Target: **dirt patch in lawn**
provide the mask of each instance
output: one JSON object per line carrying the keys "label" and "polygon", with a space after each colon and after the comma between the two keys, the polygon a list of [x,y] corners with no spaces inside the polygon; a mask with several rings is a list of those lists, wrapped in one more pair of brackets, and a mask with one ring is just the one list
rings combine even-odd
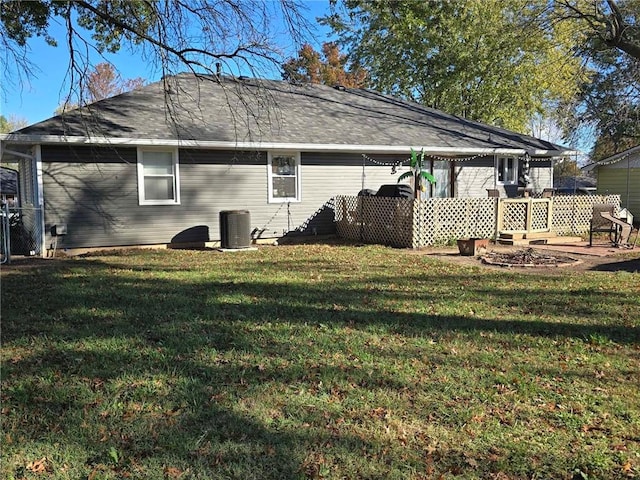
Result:
{"label": "dirt patch in lawn", "polygon": [[541,267],[563,267],[574,266],[582,262],[581,260],[561,253],[548,251],[541,251],[530,248],[524,248],[508,252],[489,252],[485,255],[481,257],[482,262],[486,264],[507,267],[518,267],[522,268]]}
{"label": "dirt patch in lawn", "polygon": [[[582,254],[577,252],[575,247],[565,249],[561,246],[552,249],[550,245],[543,248],[530,247],[533,255],[537,255],[540,260],[538,264],[518,269],[523,273],[539,273],[543,271],[550,274],[563,274],[573,271],[607,271],[612,272],[623,271],[640,273],[640,247],[632,250],[611,250],[602,255],[594,255],[590,252]],[[501,261],[483,262],[483,257],[492,259],[509,258],[512,263],[526,261],[528,247],[524,248],[504,245],[490,244],[487,254],[482,257],[472,257],[460,255],[456,247],[428,247],[416,250],[415,254],[422,254],[452,263],[473,266],[482,266],[486,268],[503,270],[509,266],[500,266]],[[568,261],[561,261],[564,259],[573,259]],[[547,260],[550,264],[543,264]],[[549,259],[542,260],[543,256]],[[533,262],[526,262],[531,265]]]}

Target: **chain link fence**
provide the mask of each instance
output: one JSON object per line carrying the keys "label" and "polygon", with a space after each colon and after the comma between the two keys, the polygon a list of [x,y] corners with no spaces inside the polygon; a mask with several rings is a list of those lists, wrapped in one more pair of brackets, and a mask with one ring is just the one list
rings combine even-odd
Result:
{"label": "chain link fence", "polygon": [[7,263],[11,255],[30,256],[37,255],[41,253],[40,239],[42,239],[44,234],[40,220],[41,209],[32,207],[23,207],[19,208],[9,207],[5,205],[1,208],[0,249],[0,263]]}

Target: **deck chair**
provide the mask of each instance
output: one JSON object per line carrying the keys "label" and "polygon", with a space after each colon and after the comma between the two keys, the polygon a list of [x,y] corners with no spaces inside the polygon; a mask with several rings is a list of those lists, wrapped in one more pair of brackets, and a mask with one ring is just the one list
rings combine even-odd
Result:
{"label": "deck chair", "polygon": [[590,221],[589,246],[592,246],[593,242],[593,234],[597,232],[604,233],[609,233],[609,237],[612,243],[618,246],[620,229],[618,223],[614,222],[613,219],[615,211],[615,206],[612,204],[593,204],[592,217]]}
{"label": "deck chair", "polygon": [[619,218],[611,216],[609,213],[604,213],[604,212],[600,214],[602,217],[611,221],[617,228],[617,236],[614,242],[616,247],[630,247],[629,242],[633,226],[625,221]]}

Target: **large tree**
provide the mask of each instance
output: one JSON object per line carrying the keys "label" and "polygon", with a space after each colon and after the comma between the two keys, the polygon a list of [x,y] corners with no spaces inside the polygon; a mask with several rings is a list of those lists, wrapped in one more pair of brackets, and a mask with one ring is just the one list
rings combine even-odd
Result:
{"label": "large tree", "polygon": [[353,65],[349,66],[347,56],[341,53],[338,46],[335,42],[325,42],[322,46],[322,52],[317,52],[310,44],[306,44],[298,51],[298,57],[289,59],[283,66],[282,76],[284,80],[295,82],[323,84],[332,86],[339,85],[346,87],[359,88],[365,86],[367,72],[363,69]]}
{"label": "large tree", "polygon": [[120,74],[116,72],[112,64],[104,62],[96,65],[95,70],[88,74],[86,85],[86,93],[85,97],[88,102],[94,102],[112,96],[136,89],[144,85],[145,80],[140,77],[129,79],[123,79]]}
{"label": "large tree", "polygon": [[533,0],[526,3],[519,0],[460,0],[453,2],[446,0],[387,2],[368,0],[345,0],[340,4],[334,3],[334,13],[323,20],[332,27],[349,51],[352,59],[370,72],[370,82],[376,89],[401,96],[450,113],[524,132],[531,115],[542,112],[561,101],[568,102],[577,94],[577,79],[581,73],[581,63],[570,54],[575,33],[566,23],[555,24],[552,31],[542,28],[536,19],[545,13],[548,4],[547,0]]}
{"label": "large tree", "polygon": [[11,114],[8,118],[3,115],[0,115],[0,133],[9,133],[15,130],[25,127],[29,122],[25,119],[21,118]]}
{"label": "large tree", "polygon": [[640,2],[636,0],[556,0],[549,3],[552,21],[572,19],[577,21],[586,32],[588,38],[592,39],[596,38],[599,45],[606,48],[616,49],[640,61],[640,27],[638,23],[640,12]]}
{"label": "large tree", "polygon": [[599,38],[593,38],[588,53],[588,61],[595,71],[589,82],[585,82],[577,101],[570,105],[565,125],[567,132],[576,132],[580,134],[585,131],[590,131],[595,139],[591,154],[594,161],[614,154],[636,145],[640,144],[640,61],[636,60],[619,50],[613,49],[603,49]]}
{"label": "large tree", "polygon": [[576,52],[594,73],[581,86],[580,95],[562,109],[563,126],[568,135],[583,135],[587,132],[596,139],[590,156],[596,160],[640,144],[640,0],[594,0],[589,2],[570,0],[555,0],[547,18],[547,24],[569,21],[586,34]]}
{"label": "large tree", "polygon": [[123,79],[111,63],[103,62],[96,65],[94,69],[86,75],[86,79],[83,83],[83,88],[79,91],[72,90],[67,97],[56,110],[57,114],[66,112],[79,106],[89,104],[103,99],[139,88],[145,84],[145,79],[140,77],[129,79]]}
{"label": "large tree", "polygon": [[[0,57],[6,71],[4,77],[21,82],[34,73],[34,66],[30,62],[29,40],[37,36],[43,37],[49,45],[67,48],[69,52],[69,83],[81,92],[92,67],[88,52],[104,53],[128,49],[138,52],[142,60],[156,67],[164,76],[183,71],[216,74],[220,68],[231,74],[258,74],[266,70],[275,70],[284,60],[278,43],[283,41],[283,35],[298,42],[308,26],[297,0],[280,0],[276,2],[265,2],[261,0],[171,0],[161,1],[139,0],[95,0],[58,2],[53,0],[0,2]],[[55,21],[64,25],[65,39],[55,38],[51,26]]]}

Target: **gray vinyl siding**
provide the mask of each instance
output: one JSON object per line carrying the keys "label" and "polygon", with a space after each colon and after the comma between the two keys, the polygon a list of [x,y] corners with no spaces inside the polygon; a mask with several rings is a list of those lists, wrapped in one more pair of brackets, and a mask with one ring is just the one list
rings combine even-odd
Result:
{"label": "gray vinyl siding", "polygon": [[[491,189],[498,188],[495,183],[495,161],[493,156],[488,156],[460,162],[457,162],[454,170],[455,184],[455,191],[454,196],[461,198],[474,197],[487,197],[487,189]],[[506,196],[503,188],[500,196]]]}
{"label": "gray vinyl siding", "polygon": [[619,194],[621,197],[621,207],[627,208],[634,216],[634,222],[640,221],[640,156],[634,156],[609,165],[604,165],[597,168],[597,194]]}
{"label": "gray vinyl siding", "polygon": [[553,181],[552,176],[553,168],[550,160],[543,161],[531,161],[530,168],[531,183],[534,192],[541,192],[547,188],[553,188]]}
{"label": "gray vinyl siding", "polygon": [[[497,189],[502,197],[514,197],[517,193],[517,185],[513,186],[500,185],[496,183],[495,166],[495,161],[493,156],[488,156],[457,163],[455,169],[455,176],[456,180],[455,191],[455,196],[463,198],[470,197],[487,197],[487,189]],[[531,186],[534,192],[541,192],[546,188],[552,188],[552,169],[550,160],[536,160],[530,162],[530,170]],[[522,168],[520,161],[518,169]]]}
{"label": "gray vinyl siding", "polygon": [[[356,195],[362,188],[377,191],[381,185],[396,183],[399,176],[408,170],[407,155],[392,155],[364,156],[357,154],[325,153],[301,153],[301,202],[268,203],[267,152],[246,152],[179,149],[180,205],[138,205],[137,148],[42,146],[42,154],[47,244],[51,244],[50,229],[54,224],[67,224],[67,235],[58,239],[58,248],[96,247],[214,241],[220,240],[219,223],[220,212],[224,210],[249,210],[251,219],[251,229],[264,238],[301,234],[329,234],[335,232],[332,200],[338,195]],[[461,163],[456,168],[457,177],[456,196],[486,197],[486,188],[493,188],[494,176],[492,156]],[[541,169],[531,176],[542,184],[546,174]],[[399,162],[404,164],[393,172],[391,165]]]}
{"label": "gray vinyl siding", "polygon": [[[268,203],[267,156],[265,152],[241,152],[180,149],[179,157],[180,205],[138,205],[136,148],[42,146],[46,233],[54,224],[67,224],[67,235],[58,239],[58,249],[65,248],[160,244],[182,241],[216,241],[220,239],[219,215],[222,210],[249,210],[251,218],[251,228],[261,233],[261,237],[279,237],[286,233],[326,234],[334,232],[332,198],[342,194],[355,195],[363,186],[374,189],[385,183],[395,183],[398,175],[391,175],[391,166],[367,165],[363,175],[361,155],[301,154],[301,202],[281,203]],[[47,244],[54,240],[48,235]]]}
{"label": "gray vinyl siding", "polygon": [[126,245],[141,237],[143,233],[131,223],[130,218],[138,204],[135,148],[95,148],[89,147],[75,148],[42,146],[45,223],[45,234],[48,236],[52,225],[62,223],[68,226],[68,234],[58,240],[58,248],[82,246],[110,246],[113,240],[118,239],[120,245]]}
{"label": "gray vinyl siding", "polygon": [[[291,223],[299,226],[303,226],[306,233],[315,234],[332,233],[336,231],[333,221],[334,214],[332,206],[326,205],[327,200],[339,195],[356,195],[363,189],[378,190],[381,185],[391,183],[396,183],[400,173],[392,175],[390,164],[402,158],[397,156],[371,156],[382,165],[365,160],[363,169],[363,156],[358,154],[322,153],[303,153],[301,155],[301,184],[302,202],[298,204],[291,204]],[[308,210],[307,206],[317,206],[312,211]]]}

